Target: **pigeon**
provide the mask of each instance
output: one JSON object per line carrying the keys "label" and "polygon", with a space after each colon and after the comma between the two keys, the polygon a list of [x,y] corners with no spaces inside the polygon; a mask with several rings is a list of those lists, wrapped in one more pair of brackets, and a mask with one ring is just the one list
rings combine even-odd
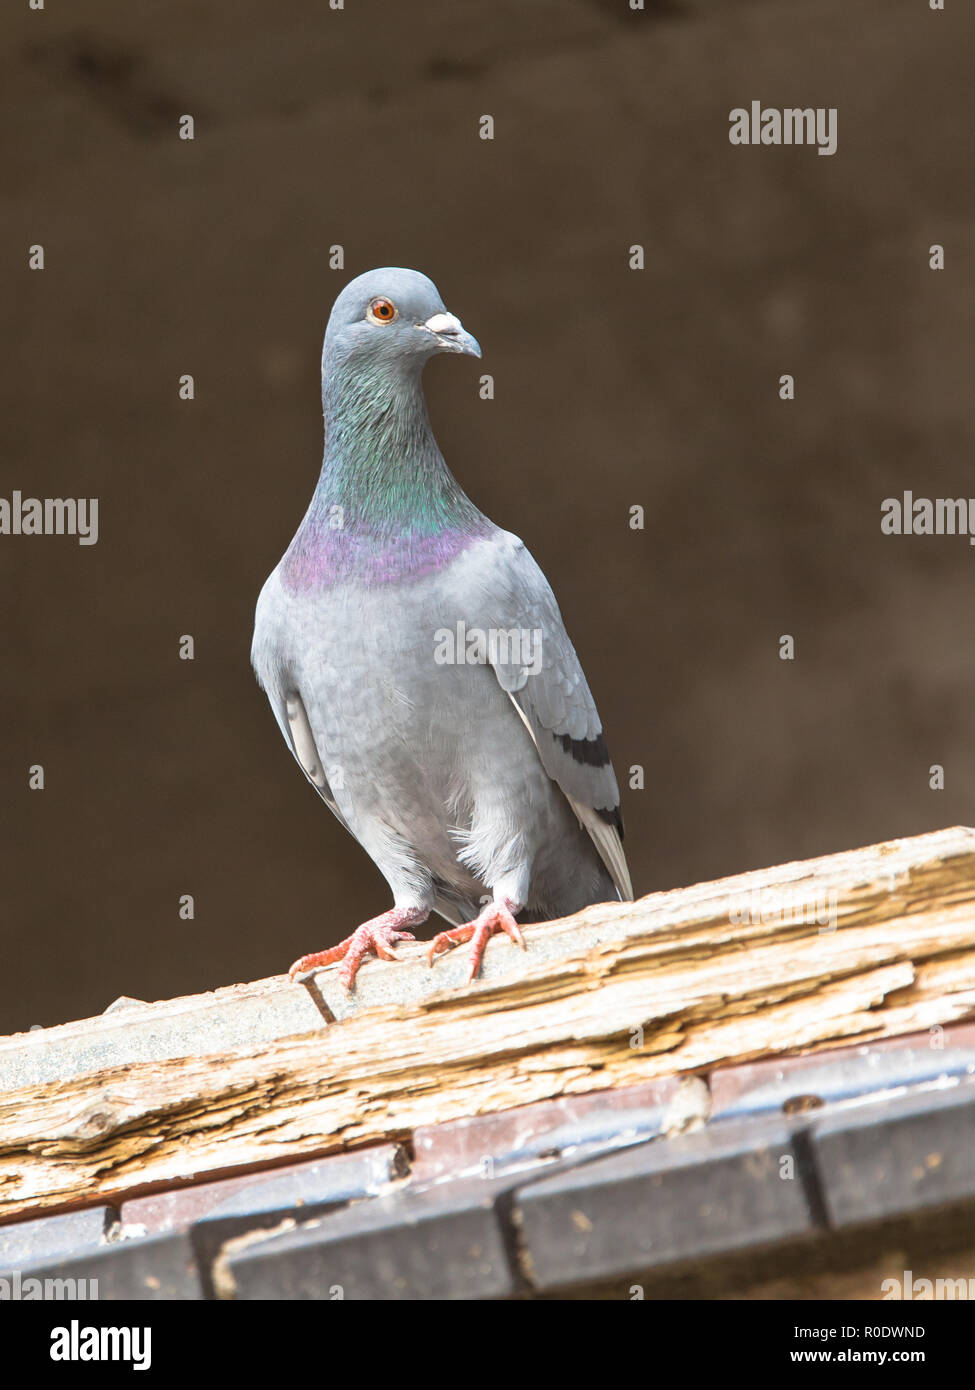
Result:
{"label": "pigeon", "polygon": [[471,982],[477,975],[487,942],[498,932],[525,948],[519,925],[567,916],[593,903],[632,899],[618,789],[595,704],[551,589],[523,542],[478,511],[449,470],[433,435],[421,383],[424,365],[437,352],[482,357],[479,343],[445,307],[433,282],[418,271],[387,267],[359,275],[337,295],[321,353],[325,452],[317,487],[297,533],[261,591],[256,610],[251,662],[288,746],[310,784],[374,862],[389,886],[394,905],[338,944],[295,960],[291,977],[340,961],[339,982],[350,991],[365,956],[397,959],[392,948],[435,912],[450,925],[430,942],[427,960],[469,941]]}

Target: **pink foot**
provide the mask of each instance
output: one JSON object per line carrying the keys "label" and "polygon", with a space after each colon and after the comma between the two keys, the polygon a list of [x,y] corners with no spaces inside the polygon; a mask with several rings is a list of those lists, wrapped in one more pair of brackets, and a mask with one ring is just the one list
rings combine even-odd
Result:
{"label": "pink foot", "polygon": [[431,942],[427,957],[428,964],[432,966],[435,957],[459,944],[472,940],[470,973],[467,981],[472,982],[478,973],[486,945],[491,936],[502,931],[517,945],[525,949],[523,936],[507,903],[493,902],[486,906],[474,921],[440,933]]}
{"label": "pink foot", "polygon": [[365,956],[371,952],[383,960],[391,961],[397,958],[390,948],[397,942],[403,940],[415,940],[414,934],[401,928],[421,924],[429,914],[426,910],[419,908],[393,908],[385,913],[360,925],[352,935],[336,945],[323,951],[302,956],[291,965],[289,975],[293,979],[299,974],[340,961],[344,962],[338,974],[339,981],[347,991],[351,991],[360,966]]}

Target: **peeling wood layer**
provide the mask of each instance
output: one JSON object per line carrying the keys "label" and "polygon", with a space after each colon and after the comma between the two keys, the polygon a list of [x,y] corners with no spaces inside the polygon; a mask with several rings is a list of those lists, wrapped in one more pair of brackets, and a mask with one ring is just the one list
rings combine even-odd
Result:
{"label": "peeling wood layer", "polygon": [[[564,923],[526,927],[526,937],[591,941],[566,957],[520,958],[521,974],[367,1009],[302,1034],[207,1055],[141,1061],[0,1094],[0,1216],[107,1197],[143,1185],[182,1182],[241,1167],[319,1154],[402,1137],[416,1127],[581,1091],[624,1085],[798,1050],[891,1036],[975,1017],[975,831],[954,829],[620,904],[597,906]],[[835,927],[780,914],[761,921],[761,891],[801,892],[835,907]]]}

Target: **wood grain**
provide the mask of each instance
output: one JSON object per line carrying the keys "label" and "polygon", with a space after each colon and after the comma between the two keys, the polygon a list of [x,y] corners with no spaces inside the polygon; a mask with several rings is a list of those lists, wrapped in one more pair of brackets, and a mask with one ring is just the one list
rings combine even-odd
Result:
{"label": "wood grain", "polygon": [[[893,1035],[975,1017],[975,831],[959,828],[586,911],[561,927],[583,930],[594,922],[609,923],[610,935],[564,959],[525,960],[521,975],[396,1005],[369,1008],[333,1024],[256,1047],[116,1067],[0,1095],[0,1216],[105,1198],[129,1190],[408,1136],[414,1127],[576,1092],[600,1089],[772,1055]],[[761,917],[778,891],[834,905],[836,925],[823,927],[802,910]],[[526,928],[528,934],[557,930],[545,924]]]}

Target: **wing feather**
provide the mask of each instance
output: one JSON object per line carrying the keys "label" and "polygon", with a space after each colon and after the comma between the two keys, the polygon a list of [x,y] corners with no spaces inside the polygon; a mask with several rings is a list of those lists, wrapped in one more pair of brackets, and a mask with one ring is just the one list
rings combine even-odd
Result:
{"label": "wing feather", "polygon": [[633,893],[622,845],[623,828],[618,787],[596,706],[548,581],[520,539],[502,531],[493,540],[491,589],[500,591],[493,604],[493,626],[508,637],[489,646],[489,660],[503,689],[507,692],[533,740],[545,770],[562,790],[579,820],[589,834],[622,899],[632,901]]}

